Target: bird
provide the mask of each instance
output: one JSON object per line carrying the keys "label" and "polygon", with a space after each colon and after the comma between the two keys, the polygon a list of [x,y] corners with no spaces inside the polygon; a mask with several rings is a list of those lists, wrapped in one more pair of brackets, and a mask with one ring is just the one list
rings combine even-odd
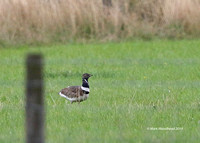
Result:
{"label": "bird", "polygon": [[67,88],[61,89],[61,91],[59,93],[60,96],[66,98],[69,102],[70,100],[71,104],[74,102],[78,102],[80,105],[80,101],[81,102],[85,100],[89,97],[89,94],[90,92],[88,79],[92,76],[93,76],[92,74],[84,73],[82,76],[82,86],[68,86]]}

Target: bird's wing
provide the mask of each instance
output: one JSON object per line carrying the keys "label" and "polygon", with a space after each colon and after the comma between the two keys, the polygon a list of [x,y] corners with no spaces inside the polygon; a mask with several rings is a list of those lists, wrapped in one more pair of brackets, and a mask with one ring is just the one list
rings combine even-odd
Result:
{"label": "bird's wing", "polygon": [[70,98],[74,98],[78,97],[78,96],[80,92],[80,86],[70,86],[70,87],[62,89],[61,92],[61,93]]}

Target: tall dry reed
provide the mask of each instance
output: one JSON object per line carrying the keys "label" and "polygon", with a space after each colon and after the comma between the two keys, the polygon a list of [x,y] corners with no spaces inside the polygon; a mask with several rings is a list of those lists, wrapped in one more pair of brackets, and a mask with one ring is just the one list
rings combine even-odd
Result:
{"label": "tall dry reed", "polygon": [[122,1],[116,0],[112,2],[112,7],[103,6],[102,0],[0,0],[0,42],[19,43],[32,43],[39,42],[43,43],[74,40],[86,39],[111,40],[150,36],[161,36],[165,37],[170,36],[176,37],[193,36],[200,36],[200,0],[126,0]]}

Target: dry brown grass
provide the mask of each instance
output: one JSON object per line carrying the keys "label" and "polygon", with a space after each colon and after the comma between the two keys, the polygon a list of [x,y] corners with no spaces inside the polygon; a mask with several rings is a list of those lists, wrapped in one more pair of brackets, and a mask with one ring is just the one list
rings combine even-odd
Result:
{"label": "dry brown grass", "polygon": [[187,34],[192,34],[199,35],[200,33],[200,1],[198,0],[174,0],[176,1],[170,0],[166,0],[164,4],[163,11],[163,19],[165,24],[167,25],[171,25],[173,24],[178,25],[183,28],[183,31]]}
{"label": "dry brown grass", "polygon": [[40,42],[45,43],[59,41],[64,41],[84,39],[99,39],[104,41],[137,37],[150,37],[156,35],[166,37],[170,36],[174,37],[195,36],[200,36],[200,0],[129,0],[121,1],[113,0],[113,6],[109,9],[102,5],[102,0],[0,0],[0,41],[4,41],[14,43],[29,43]]}

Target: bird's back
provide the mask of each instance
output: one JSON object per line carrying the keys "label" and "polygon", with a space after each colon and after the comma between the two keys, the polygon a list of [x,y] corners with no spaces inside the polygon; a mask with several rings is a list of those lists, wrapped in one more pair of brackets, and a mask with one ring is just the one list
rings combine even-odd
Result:
{"label": "bird's back", "polygon": [[77,96],[81,94],[80,93],[81,87],[79,86],[69,86],[69,87],[62,89],[60,92],[69,98],[74,98],[79,97]]}

